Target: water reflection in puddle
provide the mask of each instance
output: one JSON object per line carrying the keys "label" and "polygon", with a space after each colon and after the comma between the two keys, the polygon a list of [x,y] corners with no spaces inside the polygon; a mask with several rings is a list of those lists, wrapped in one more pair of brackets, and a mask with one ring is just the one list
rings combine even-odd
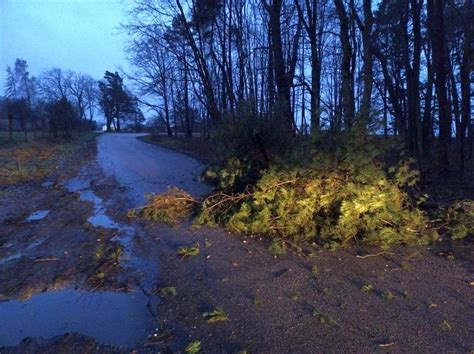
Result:
{"label": "water reflection in puddle", "polygon": [[120,346],[135,346],[144,343],[148,335],[154,328],[154,319],[147,307],[148,299],[141,293],[88,292],[73,290],[64,290],[38,294],[25,301],[19,301],[13,300],[0,302],[0,346],[9,346],[17,344],[27,337],[42,337],[47,338],[68,333],[77,333],[95,338],[99,343]]}
{"label": "water reflection in puddle", "polygon": [[71,192],[79,193],[80,197],[80,200],[92,202],[94,205],[94,211],[93,215],[86,220],[91,224],[96,227],[113,228],[119,228],[120,226],[116,223],[109,217],[105,213],[106,209],[101,198],[100,198],[91,190],[91,186],[90,181],[86,178],[81,178],[81,175],[64,183],[64,187]]}
{"label": "water reflection in puddle", "polygon": [[49,214],[49,210],[41,210],[33,213],[26,218],[26,221],[30,222],[31,221],[35,221],[40,220],[44,218]]}
{"label": "water reflection in puddle", "polygon": [[149,261],[134,255],[132,251],[133,247],[133,242],[135,235],[135,231],[132,227],[119,224],[106,215],[106,209],[102,200],[92,191],[90,179],[86,176],[80,175],[62,184],[70,192],[80,193],[80,200],[92,202],[94,205],[94,214],[86,220],[95,227],[100,227],[117,229],[118,233],[112,240],[121,244],[124,248],[123,260],[125,261],[124,266],[137,270],[142,274],[143,278],[142,287],[150,288],[156,280],[156,265]]}

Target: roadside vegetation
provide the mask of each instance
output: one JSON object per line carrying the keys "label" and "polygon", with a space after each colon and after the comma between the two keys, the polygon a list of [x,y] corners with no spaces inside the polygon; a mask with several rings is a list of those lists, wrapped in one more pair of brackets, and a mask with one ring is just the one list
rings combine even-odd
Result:
{"label": "roadside vegetation", "polygon": [[48,177],[57,172],[59,168],[71,163],[79,151],[83,151],[94,146],[97,133],[91,132],[85,132],[69,139],[53,140],[46,138],[39,138],[25,142],[22,140],[11,143],[9,142],[0,144],[0,185],[7,185],[30,181],[37,181]]}
{"label": "roadside vegetation", "polygon": [[[215,185],[216,190],[199,202],[188,194],[174,187],[167,192],[150,198],[150,204],[130,212],[130,216],[139,216],[157,221],[173,224],[194,212],[196,225],[221,226],[238,233],[264,235],[273,240],[272,249],[275,253],[283,252],[289,247],[297,248],[305,243],[316,243],[331,249],[356,243],[374,246],[386,249],[399,245],[426,245],[444,236],[459,240],[474,233],[474,201],[464,200],[430,209],[430,197],[419,189],[420,175],[414,159],[407,158],[404,150],[397,147],[397,141],[385,141],[375,136],[354,133],[349,135],[321,135],[317,143],[304,138],[294,142],[282,152],[279,144],[260,145],[252,142],[250,137],[236,136],[229,140],[226,135],[225,140],[234,142],[221,162],[215,164],[204,172],[203,178]],[[246,146],[246,152],[239,151],[240,146]],[[396,161],[392,166],[387,160]]]}
{"label": "roadside vegetation", "polygon": [[[151,6],[134,6],[124,27],[131,36],[128,50],[132,66],[129,77],[142,92],[141,101],[157,112],[149,127],[154,136],[142,138],[176,150],[196,153],[200,140],[212,161],[204,178],[217,186],[214,192],[194,205],[197,224],[221,225],[235,232],[265,235],[275,241],[271,249],[279,253],[289,246],[310,242],[331,248],[359,243],[387,248],[399,245],[425,245],[444,237],[465,238],[472,234],[472,167],[474,135],[469,88],[469,46],[472,30],[468,24],[473,9],[463,3],[428,1],[408,4],[402,1],[373,3],[369,0],[357,4],[334,1],[278,1],[244,2],[235,7],[231,3],[198,1],[191,9],[179,0],[162,10]],[[167,222],[174,217],[166,213],[159,218]],[[443,190],[451,198],[438,198]],[[165,199],[159,203],[174,204],[173,200]],[[149,207],[157,208],[157,197]],[[163,22],[163,13],[170,19]],[[156,100],[162,104],[156,110]],[[201,132],[202,140],[194,136]]]}

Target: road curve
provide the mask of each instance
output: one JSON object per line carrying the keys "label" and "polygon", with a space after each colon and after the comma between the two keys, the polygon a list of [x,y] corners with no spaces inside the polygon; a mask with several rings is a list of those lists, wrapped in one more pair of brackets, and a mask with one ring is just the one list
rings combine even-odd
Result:
{"label": "road curve", "polygon": [[98,160],[104,172],[109,175],[116,177],[119,182],[130,190],[131,202],[135,205],[144,204],[144,195],[151,192],[156,193],[162,193],[170,186],[176,186],[185,190],[196,196],[204,194],[209,190],[208,186],[198,181],[198,177],[201,173],[204,167],[199,161],[185,155],[140,141],[136,139],[140,134],[129,134],[107,133],[98,138]]}

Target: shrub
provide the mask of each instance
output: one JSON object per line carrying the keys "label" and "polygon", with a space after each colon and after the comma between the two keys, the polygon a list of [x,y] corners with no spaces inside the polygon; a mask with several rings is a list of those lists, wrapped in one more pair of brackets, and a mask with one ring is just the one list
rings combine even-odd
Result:
{"label": "shrub", "polygon": [[249,163],[235,158],[229,158],[223,166],[216,167],[212,167],[206,170],[203,175],[205,181],[215,185],[222,190],[241,190],[259,178],[252,174],[252,169]]}
{"label": "shrub", "polygon": [[218,190],[199,203],[182,191],[155,196],[150,206],[138,211],[150,218],[167,222],[190,214],[193,209],[197,209],[196,224],[212,226],[221,225],[234,232],[265,235],[272,239],[271,252],[277,254],[284,253],[288,246],[295,247],[304,242],[315,242],[331,249],[356,242],[387,249],[397,245],[425,245],[438,238],[438,229],[456,239],[466,237],[474,232],[474,201],[462,201],[445,210],[439,220],[431,220],[421,206],[428,196],[420,196],[416,186],[419,179],[419,173],[413,160],[403,160],[390,169],[386,167],[384,161],[400,161],[400,152],[389,145],[381,147],[376,137],[365,137],[363,142],[358,134],[344,136],[327,134],[315,142],[305,138],[293,146],[285,156],[268,160],[266,168],[257,168],[254,160],[249,157],[240,158],[229,158],[225,164],[207,171],[204,177],[218,185]]}
{"label": "shrub", "polygon": [[413,206],[407,193],[401,187],[413,184],[415,178],[411,170],[406,169],[406,163],[390,171],[395,176],[391,178],[379,167],[366,165],[362,168],[354,162],[346,162],[331,170],[323,166],[319,168],[294,168],[288,171],[273,169],[266,170],[256,185],[247,192],[231,195],[220,193],[211,196],[204,201],[198,221],[210,225],[223,224],[233,231],[254,234],[264,234],[274,238],[287,240],[291,243],[303,241],[317,242],[331,248],[341,245],[345,246],[356,240],[368,245],[377,245],[383,249],[402,244],[406,245],[425,244],[437,237],[436,231],[429,227],[428,219],[424,212]]}
{"label": "shrub", "polygon": [[446,212],[446,224],[445,228],[448,234],[454,239],[462,239],[468,236],[474,236],[474,200],[464,200],[462,201],[458,201],[448,208]]}

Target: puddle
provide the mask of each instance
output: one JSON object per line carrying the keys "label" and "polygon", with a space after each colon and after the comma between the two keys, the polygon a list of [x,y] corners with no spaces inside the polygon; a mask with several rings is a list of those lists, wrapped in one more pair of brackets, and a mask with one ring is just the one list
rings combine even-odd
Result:
{"label": "puddle", "polygon": [[94,210],[93,215],[86,220],[94,226],[107,228],[118,229],[118,234],[111,239],[123,245],[124,252],[123,257],[121,262],[123,266],[138,271],[142,276],[142,283],[140,284],[146,291],[150,291],[152,287],[156,282],[157,265],[148,259],[144,259],[134,254],[133,249],[133,242],[135,238],[135,229],[129,226],[119,224],[106,215],[106,208],[102,199],[93,192],[91,186],[90,178],[80,173],[78,176],[62,184],[68,191],[80,194],[80,200],[90,202],[94,204]]}
{"label": "puddle", "polygon": [[48,210],[41,210],[33,213],[26,218],[26,221],[30,222],[31,221],[36,221],[40,220],[44,218],[48,215],[50,211]]}
{"label": "puddle", "polygon": [[141,293],[89,292],[73,290],[63,290],[38,294],[25,301],[12,300],[0,302],[0,346],[15,346],[27,337],[40,337],[47,338],[68,333],[77,333],[95,338],[99,343],[118,346],[136,346],[144,343],[147,337],[155,327],[155,322],[147,306],[148,298]]}
{"label": "puddle", "polygon": [[32,242],[27,245],[26,250],[31,250],[41,245],[42,244],[47,240],[43,238],[44,239],[39,239]]}
{"label": "puddle", "polygon": [[124,251],[122,261],[123,259],[122,266],[133,269],[141,274],[141,280],[140,284],[142,288],[149,292],[157,282],[157,273],[158,267],[157,263],[150,259],[143,258],[137,255],[133,251],[133,244],[135,237],[135,231],[133,228],[126,226],[122,226],[120,234],[113,237],[112,240],[121,244]]}
{"label": "puddle", "polygon": [[82,190],[90,189],[91,187],[90,180],[86,178],[83,176],[79,175],[79,176],[73,178],[62,184],[68,191],[73,192],[78,192]]}
{"label": "puddle", "polygon": [[85,201],[92,202],[94,205],[94,211],[93,215],[86,220],[91,224],[96,227],[113,228],[120,228],[120,226],[116,223],[109,217],[105,213],[106,209],[101,198],[98,197],[91,189],[90,180],[81,176],[78,176],[64,183],[63,185],[68,191],[72,192],[79,193],[80,197],[80,200]]}
{"label": "puddle", "polygon": [[[136,235],[136,230],[132,227],[115,222],[113,219],[106,215],[106,208],[102,199],[92,191],[90,177],[80,174],[78,176],[62,184],[68,191],[80,194],[80,200],[93,203],[94,207],[94,213],[87,220],[90,224],[96,227],[100,227],[112,229],[117,229],[117,234],[111,239],[122,245],[124,251],[121,263],[124,267],[138,272],[141,278],[140,287],[149,294],[157,281],[157,264],[149,259],[145,259],[135,254],[133,245]],[[159,296],[153,296],[153,301],[159,301]]]}

